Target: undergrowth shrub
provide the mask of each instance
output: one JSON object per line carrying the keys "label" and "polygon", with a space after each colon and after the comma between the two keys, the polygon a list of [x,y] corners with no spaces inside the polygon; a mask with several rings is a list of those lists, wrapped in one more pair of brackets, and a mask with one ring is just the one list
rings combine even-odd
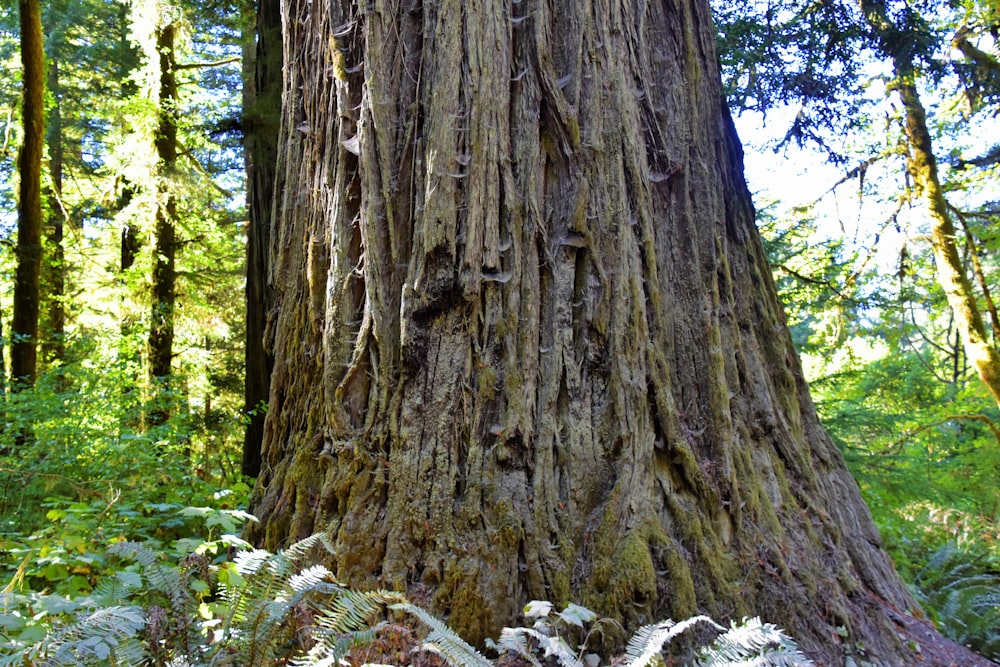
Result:
{"label": "undergrowth shrub", "polygon": [[[121,542],[108,547],[103,575],[85,595],[17,591],[9,585],[2,595],[0,665],[152,665],[171,666],[253,665],[338,666],[355,654],[371,655],[370,649],[391,635],[456,667],[491,667],[492,662],[439,619],[394,591],[357,592],[345,587],[317,560],[334,547],[319,533],[275,554],[255,548],[230,535],[203,544],[177,561],[137,542]],[[782,632],[753,618],[726,628],[701,615],[678,623],[669,620],[639,629],[627,646],[624,667],[647,667],[670,641],[696,624],[708,624],[720,633],[714,642],[700,649],[694,664],[705,667],[726,664],[811,665]],[[530,627],[506,628],[492,650],[522,659],[537,667],[596,667],[600,660],[588,650],[588,639],[606,623],[589,610],[573,604],[556,613],[551,603],[534,601],[524,609]],[[397,651],[394,655],[420,667],[435,663]],[[425,628],[423,639],[413,640],[414,621]],[[220,558],[227,548],[236,550],[231,558]]]}
{"label": "undergrowth shrub", "polygon": [[953,544],[946,544],[937,550],[928,561],[914,576],[912,586],[919,602],[929,613],[944,634],[996,662],[1000,662],[1000,559],[982,550],[963,549]]}

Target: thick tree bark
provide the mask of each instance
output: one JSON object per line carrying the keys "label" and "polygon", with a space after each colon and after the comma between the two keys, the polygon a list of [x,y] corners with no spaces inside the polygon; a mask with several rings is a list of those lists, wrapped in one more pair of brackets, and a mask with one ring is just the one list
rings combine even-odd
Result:
{"label": "thick tree bark", "polygon": [[990,344],[973,289],[958,251],[957,234],[939,178],[931,135],[927,127],[925,111],[916,86],[916,74],[907,37],[889,18],[883,0],[860,0],[860,6],[870,27],[874,30],[883,51],[892,61],[895,76],[894,87],[903,105],[905,131],[908,143],[908,168],[918,192],[926,202],[931,224],[931,246],[935,259],[938,282],[944,291],[962,340],[964,350],[983,384],[1000,408],[1000,352]]}
{"label": "thick tree bark", "polygon": [[11,333],[11,371],[15,389],[34,384],[37,368],[37,347],[39,316],[39,297],[42,256],[41,235],[43,220],[41,196],[41,164],[45,139],[45,111],[44,106],[45,62],[39,0],[19,0],[20,19],[23,98],[22,104],[23,140],[18,160],[19,180],[17,262]]}
{"label": "thick tree bark", "polygon": [[[175,74],[175,40],[176,28],[172,23],[159,28],[157,32],[157,47],[159,59],[159,98],[158,121],[155,144],[160,163],[159,198],[156,214],[155,239],[153,251],[152,290],[152,305],[149,338],[149,374],[156,392],[166,389],[170,374],[173,350],[176,271],[175,266],[176,240],[176,198],[171,181],[176,169],[177,153],[177,116],[178,92]],[[162,423],[170,412],[165,400],[159,400],[150,414],[151,424]]]}
{"label": "thick tree bark", "polygon": [[879,665],[913,664],[884,609],[915,606],[880,547],[879,536],[839,453],[818,424],[778,302],[742,173],[742,152],[722,100],[708,3],[698,0],[649,3],[609,0],[307,2],[284,2],[285,83],[276,191],[281,197],[270,248],[276,302],[269,342],[275,353],[261,469],[251,508],[262,520],[249,537],[270,548],[323,529],[337,541],[336,570],[348,582],[430,593],[433,608],[474,642],[513,622],[527,599],[573,600],[634,627],[639,623],[706,612],[720,619],[755,614],[785,626],[822,664],[839,664],[860,645]]}
{"label": "thick tree bark", "polygon": [[274,183],[280,121],[282,74],[282,53],[280,3],[276,0],[258,0],[256,12],[257,42],[250,63],[244,95],[244,120],[248,183],[247,272],[246,300],[247,318],[245,397],[245,409],[249,419],[244,437],[242,468],[244,474],[256,477],[260,470],[260,455],[264,432],[264,424],[273,360],[273,352],[264,345],[267,318],[274,302],[273,289],[269,281],[269,266],[268,255],[274,205]]}

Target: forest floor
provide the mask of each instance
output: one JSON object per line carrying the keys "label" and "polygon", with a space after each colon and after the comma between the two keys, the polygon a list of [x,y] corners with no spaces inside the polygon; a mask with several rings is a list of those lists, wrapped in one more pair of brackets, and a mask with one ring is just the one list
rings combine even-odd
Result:
{"label": "forest floor", "polygon": [[920,660],[916,665],[931,667],[996,667],[996,663],[945,637],[937,630],[929,620],[919,619],[887,608],[887,613],[900,630],[901,638],[920,647]]}

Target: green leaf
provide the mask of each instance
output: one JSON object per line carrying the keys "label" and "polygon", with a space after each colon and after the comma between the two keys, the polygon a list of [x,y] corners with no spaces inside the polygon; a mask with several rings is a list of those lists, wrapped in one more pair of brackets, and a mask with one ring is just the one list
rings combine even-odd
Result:
{"label": "green leaf", "polygon": [[42,569],[42,576],[49,581],[61,581],[65,579],[69,576],[69,570],[63,563],[50,563]]}
{"label": "green leaf", "polygon": [[524,616],[529,619],[547,617],[552,610],[554,606],[551,602],[546,601],[532,600],[523,609]]}
{"label": "green leaf", "polygon": [[565,622],[582,628],[584,624],[594,621],[597,617],[597,614],[591,610],[571,602],[567,605],[565,609],[558,614],[561,619]]}
{"label": "green leaf", "polygon": [[11,631],[16,631],[21,629],[26,625],[26,620],[17,613],[0,613],[0,626],[6,630]]}

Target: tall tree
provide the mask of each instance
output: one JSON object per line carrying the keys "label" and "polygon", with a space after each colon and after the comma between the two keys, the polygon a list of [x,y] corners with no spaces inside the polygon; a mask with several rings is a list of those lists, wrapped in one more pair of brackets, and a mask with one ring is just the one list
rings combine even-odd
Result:
{"label": "tall tree", "polygon": [[273,291],[269,281],[268,260],[272,213],[274,209],[274,183],[280,124],[282,55],[280,4],[277,0],[257,0],[255,21],[257,38],[254,50],[243,59],[246,70],[244,89],[244,140],[247,170],[248,209],[247,248],[245,382],[245,410],[249,418],[244,437],[242,468],[245,475],[258,476],[260,469],[260,452],[263,439],[265,412],[262,408],[267,400],[274,355],[264,344],[266,323],[273,303]]}
{"label": "tall tree", "polygon": [[43,363],[50,364],[64,360],[65,354],[65,327],[66,323],[65,300],[65,256],[63,244],[65,214],[62,201],[63,153],[62,122],[59,79],[59,61],[51,57],[48,69],[48,89],[52,98],[52,103],[48,116],[47,142],[48,146],[50,183],[47,195],[48,203],[46,231],[47,252],[43,269],[45,293],[45,304],[42,330],[44,335],[42,346]]}
{"label": "tall tree", "polygon": [[[176,26],[172,21],[158,27],[156,34],[156,46],[159,63],[158,111],[155,143],[161,176],[159,180],[153,253],[152,288],[152,305],[149,338],[149,376],[162,390],[169,380],[173,355],[174,315],[176,296],[176,231],[177,205],[172,178],[176,175],[178,150],[177,128],[178,90],[176,75]],[[168,414],[165,404],[161,402],[150,415],[155,424],[164,421]]]}
{"label": "tall tree", "polygon": [[915,605],[879,546],[878,534],[839,453],[819,425],[781,312],[742,174],[742,152],[722,99],[708,2],[524,2],[290,2],[282,3],[286,66],[270,261],[276,317],[268,339],[275,359],[259,476],[251,508],[262,520],[249,537],[271,548],[321,529],[335,538],[337,575],[357,585],[384,585],[419,593],[472,640],[493,634],[531,598],[578,602],[632,626],[663,617],[760,615],[786,626],[822,664],[840,664],[863,644],[866,659],[893,666],[917,660],[889,617]]}
{"label": "tall tree", "polygon": [[45,139],[45,119],[44,96],[46,74],[40,6],[38,0],[20,0],[21,55],[22,63],[23,99],[22,103],[23,137],[19,155],[19,177],[17,263],[12,326],[11,373],[16,382],[15,387],[30,385],[34,382],[37,369],[37,347],[39,312],[39,292],[42,255],[41,236],[43,221],[41,186],[41,165]]}

